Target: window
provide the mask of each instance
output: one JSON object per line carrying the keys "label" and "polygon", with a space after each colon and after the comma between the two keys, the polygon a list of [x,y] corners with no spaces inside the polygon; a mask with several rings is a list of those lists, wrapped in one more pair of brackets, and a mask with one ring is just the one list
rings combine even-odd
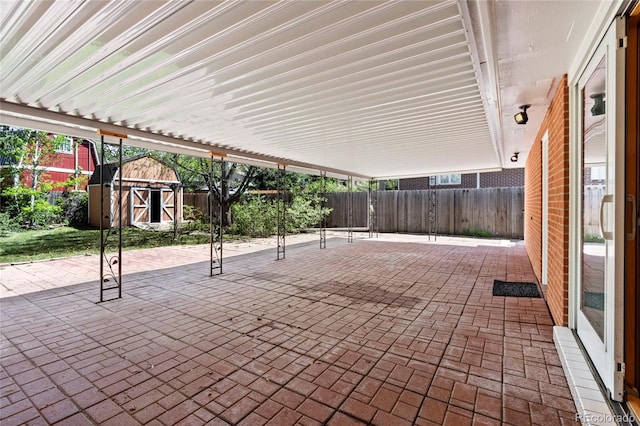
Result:
{"label": "window", "polygon": [[65,138],[64,140],[59,143],[56,149],[57,152],[64,153],[73,153],[73,142],[72,138]]}
{"label": "window", "polygon": [[606,170],[605,166],[598,166],[596,167],[592,167],[590,168],[591,172],[590,179],[591,177],[591,181],[604,181],[606,177]]}
{"label": "window", "polygon": [[445,175],[430,176],[429,181],[430,185],[461,185],[461,174],[443,174]]}

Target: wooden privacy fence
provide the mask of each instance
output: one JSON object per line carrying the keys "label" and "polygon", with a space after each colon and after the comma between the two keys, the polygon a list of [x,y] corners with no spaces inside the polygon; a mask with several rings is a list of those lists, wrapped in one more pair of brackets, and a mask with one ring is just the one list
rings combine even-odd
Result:
{"label": "wooden privacy fence", "polygon": [[[523,238],[524,187],[512,188],[460,189],[437,190],[437,230],[439,234],[461,235],[485,232],[495,236],[510,238]],[[427,233],[428,192],[424,190],[412,191],[378,191],[378,226],[380,232]],[[584,236],[600,236],[599,223],[599,204],[604,192],[603,185],[590,185],[584,187]],[[347,193],[327,193],[327,206],[333,209],[326,224],[330,228],[347,228]],[[353,227],[368,227],[368,194],[364,192],[353,192]],[[184,192],[184,204],[199,208],[203,213],[207,214],[207,192],[192,193]]]}
{"label": "wooden privacy fence", "polygon": [[[332,212],[327,219],[327,228],[333,228],[348,227],[348,213],[347,192],[329,193],[326,195],[327,201],[327,207],[331,208]],[[368,193],[364,192],[353,192],[353,227],[368,227]]]}
{"label": "wooden privacy fence", "polygon": [[200,210],[204,214],[208,214],[208,192],[198,192],[192,193],[188,192],[184,192],[183,197],[183,201],[185,206],[191,206],[196,208]]}
{"label": "wooden privacy fence", "polygon": [[[523,238],[524,187],[512,188],[457,189],[437,190],[436,215],[437,213],[436,227],[438,234],[463,235],[490,235],[498,237],[518,239]],[[378,191],[378,228],[379,232],[428,233],[428,190],[414,190],[412,191]],[[328,206],[334,210],[328,219],[328,227],[347,227],[347,193],[333,193],[328,196]],[[367,193],[354,193],[353,210],[354,227],[367,226]]]}

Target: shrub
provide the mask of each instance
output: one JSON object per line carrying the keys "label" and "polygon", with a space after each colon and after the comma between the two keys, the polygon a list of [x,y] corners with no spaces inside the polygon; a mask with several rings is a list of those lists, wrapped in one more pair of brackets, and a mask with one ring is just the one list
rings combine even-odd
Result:
{"label": "shrub", "polygon": [[[253,237],[266,237],[277,233],[277,200],[253,196],[232,205],[232,211],[233,225],[228,229],[231,233]],[[312,194],[296,194],[286,206],[286,232],[291,233],[297,233],[304,229],[318,225],[323,215],[327,216],[332,210],[325,207],[322,212],[317,206],[320,200],[319,196]]]}
{"label": "shrub", "polygon": [[72,192],[70,193],[64,193],[61,197],[56,200],[56,204],[61,208],[61,219],[70,224],[88,224],[88,194],[85,192]]}
{"label": "shrub", "polygon": [[5,203],[6,212],[18,222],[22,227],[42,227],[50,225],[59,221],[62,210],[59,206],[50,204],[46,199],[46,192],[41,190],[35,190],[20,184],[20,186],[8,188],[2,192],[5,197],[6,205]]}
{"label": "shrub", "polygon": [[231,208],[232,212],[233,223],[229,229],[231,233],[252,237],[266,237],[277,233],[277,213],[275,200],[269,200],[263,197],[257,197],[250,197],[237,203],[233,204]]}
{"label": "shrub", "polygon": [[11,216],[8,212],[0,212],[0,237],[7,236],[12,233],[21,231],[20,223],[16,218]]}
{"label": "shrub", "polygon": [[292,201],[287,207],[287,232],[295,233],[308,228],[316,226],[319,224],[323,216],[327,216],[331,212],[331,208],[324,208],[322,213],[318,207],[320,200],[320,196],[313,194],[305,193],[294,196]]}
{"label": "shrub", "polygon": [[209,233],[210,225],[208,216],[197,207],[189,205],[183,205],[183,216],[184,222],[179,225],[179,232],[183,233],[200,232],[204,232]]}

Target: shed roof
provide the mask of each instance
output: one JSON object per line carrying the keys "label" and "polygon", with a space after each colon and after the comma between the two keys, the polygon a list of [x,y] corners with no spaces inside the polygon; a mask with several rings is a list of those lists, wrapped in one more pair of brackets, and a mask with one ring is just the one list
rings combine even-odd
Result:
{"label": "shed roof", "polygon": [[[103,168],[103,184],[109,184],[117,177],[119,170],[119,164],[115,162],[102,165],[97,165],[95,170],[90,179],[87,185],[96,185],[100,184],[100,173]],[[179,180],[179,175],[175,169],[175,168],[154,157],[149,154],[140,154],[135,156],[129,157],[122,161],[123,166],[128,163],[133,162],[142,158],[148,158],[159,163],[160,163],[174,171]]]}

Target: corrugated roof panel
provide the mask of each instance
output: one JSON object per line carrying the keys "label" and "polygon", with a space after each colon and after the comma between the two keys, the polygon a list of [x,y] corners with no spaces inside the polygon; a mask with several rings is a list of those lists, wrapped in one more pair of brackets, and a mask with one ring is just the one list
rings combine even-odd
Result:
{"label": "corrugated roof panel", "polygon": [[457,1],[251,2],[113,1],[93,2],[14,2],[3,4],[1,20],[1,100],[20,103],[38,108],[153,132],[200,143],[206,148],[223,147],[258,156],[282,159],[369,176],[408,175],[500,167],[500,159],[492,141],[461,12]]}

